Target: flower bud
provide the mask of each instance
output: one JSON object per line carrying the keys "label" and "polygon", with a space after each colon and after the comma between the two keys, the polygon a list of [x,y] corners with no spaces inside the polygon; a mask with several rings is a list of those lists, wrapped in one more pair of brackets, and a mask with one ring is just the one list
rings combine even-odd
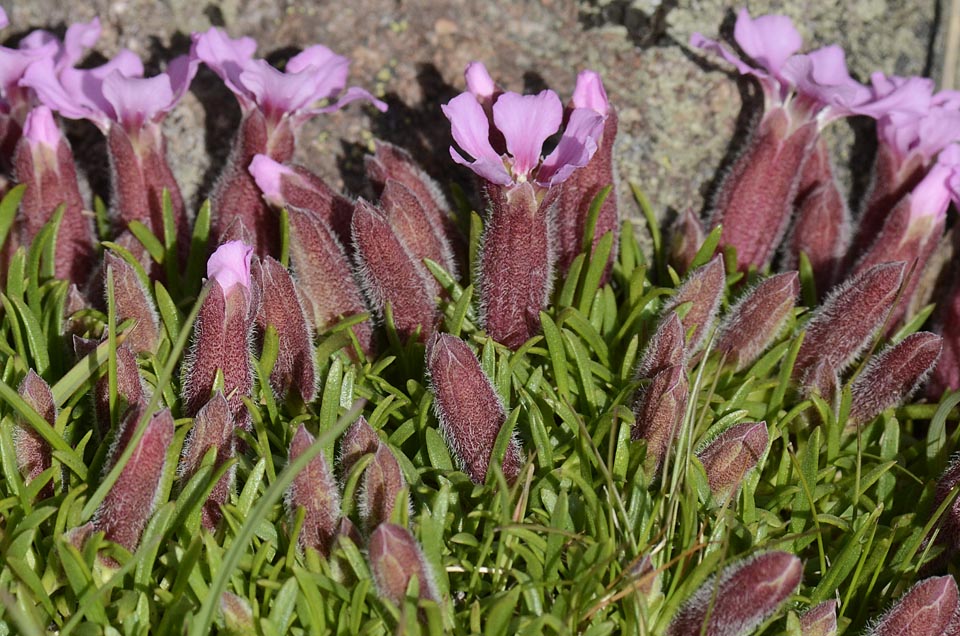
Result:
{"label": "flower bud", "polygon": [[125,340],[125,344],[135,353],[155,352],[159,343],[160,335],[159,318],[151,295],[145,287],[135,269],[121,257],[108,250],[104,255],[104,274],[103,279],[105,291],[107,286],[106,272],[109,267],[113,273],[113,293],[118,323],[131,318],[137,321]]}
{"label": "flower bud", "polygon": [[376,453],[380,442],[380,438],[374,429],[369,425],[364,417],[360,416],[346,431],[341,440],[340,468],[342,477],[345,481],[352,468],[364,455]]}
{"label": "flower bud", "polygon": [[646,440],[646,468],[651,475],[656,475],[673,444],[674,439],[685,414],[688,397],[688,383],[685,370],[682,365],[672,365],[665,368],[654,375],[649,385],[638,390],[633,406],[635,420],[631,432],[631,440]]}
{"label": "flower bud", "polygon": [[[117,383],[116,393],[118,402],[116,413],[121,414],[125,412],[126,407],[145,402],[148,396],[136,361],[135,354],[125,343],[116,349]],[[94,402],[97,425],[97,429],[101,439],[105,439],[112,425],[110,409],[110,398],[109,375],[104,375],[98,380],[94,390]]]}
{"label": "flower bud", "polygon": [[448,213],[450,207],[442,193],[440,186],[420,167],[409,153],[400,147],[378,139],[376,143],[375,155],[365,157],[366,172],[378,195],[382,196],[388,180],[394,180],[409,189],[418,200],[432,227],[442,234],[453,249],[454,255],[464,253],[466,247],[464,238]]}
{"label": "flower bud", "polygon": [[[96,530],[104,532],[107,539],[122,546],[133,553],[138,546],[142,532],[158,503],[157,499],[165,467],[167,450],[173,442],[174,423],[170,410],[164,409],[145,422],[146,429],[135,451],[95,513],[94,522]],[[134,435],[142,415],[142,408],[136,407],[129,410],[110,455],[109,466],[114,464]]]}
{"label": "flower bud", "polygon": [[[339,488],[324,454],[319,452],[293,480],[286,496],[286,507],[291,520],[296,516],[298,507],[305,508],[305,515],[298,541],[301,550],[311,547],[324,556],[328,555],[338,531],[341,507]],[[315,442],[314,438],[301,423],[294,437],[289,448],[289,461],[293,462],[308,448]]]}
{"label": "flower bud", "polygon": [[19,216],[23,223],[20,242],[28,246],[40,230],[50,219],[60,205],[65,206],[57,234],[54,259],[56,276],[83,286],[88,280],[94,263],[93,232],[90,220],[83,214],[84,206],[77,180],[74,158],[68,143],[61,133],[49,108],[37,105],[27,116],[23,130],[23,136],[14,154],[14,165],[17,181],[26,185],[20,204]]}
{"label": "flower bud", "polygon": [[699,215],[689,208],[685,212],[678,215],[673,223],[670,234],[670,242],[668,260],[671,266],[681,275],[687,273],[689,268],[703,243],[706,237],[706,233]]}
{"label": "flower bud", "polygon": [[[26,422],[17,417],[13,432],[14,451],[18,467],[26,482],[32,481],[52,465],[52,451],[47,441]],[[21,382],[18,392],[19,396],[45,420],[52,426],[56,425],[57,409],[50,386],[31,368]],[[53,486],[50,482],[38,495],[41,500],[53,495]]]}
{"label": "flower bud", "polygon": [[350,222],[353,212],[353,205],[349,200],[332,189],[322,178],[303,167],[298,165],[284,165],[263,154],[257,154],[249,165],[249,172],[254,178],[266,201],[277,208],[295,208],[312,213],[328,224],[336,237],[346,248],[351,245]]}
{"label": "flower bud", "polygon": [[795,203],[797,211],[788,236],[785,241],[784,268],[799,269],[800,253],[805,253],[811,265],[818,294],[822,297],[837,280],[851,236],[851,217],[849,209],[838,187],[825,139],[820,137],[814,146],[812,153],[804,165]]}
{"label": "flower bud", "polygon": [[[960,550],[960,496],[958,496],[945,511],[937,523],[936,527],[939,531],[937,537],[937,542],[945,547],[946,555],[950,556]],[[931,510],[937,510],[960,482],[960,455],[955,455],[938,480]]]}
{"label": "flower bud", "polygon": [[218,370],[222,373],[224,382],[223,389],[236,425],[249,431],[250,417],[241,398],[252,394],[253,374],[250,359],[250,343],[255,307],[251,307],[252,301],[249,260],[253,249],[239,242],[228,242],[217,249],[208,261],[209,290],[197,315],[191,347],[185,359],[181,390],[185,415],[195,416],[211,397]]}
{"label": "flower bud", "polygon": [[386,444],[379,442],[373,461],[365,469],[363,477],[363,488],[360,501],[360,512],[364,525],[368,532],[381,524],[390,520],[399,493],[407,485],[396,457]]}
{"label": "flower bud", "polygon": [[282,399],[294,388],[304,403],[312,402],[316,395],[316,364],[313,343],[313,331],[305,313],[300,295],[289,272],[278,261],[267,255],[262,261],[255,260],[252,270],[252,279],[254,287],[258,288],[261,300],[256,318],[257,330],[261,344],[268,327],[272,327],[277,331],[278,343],[278,355],[269,379],[270,386],[278,397]]}
{"label": "flower bud", "polygon": [[718,502],[724,502],[738,491],[745,474],[756,466],[767,447],[768,441],[766,422],[739,424],[728,428],[697,452],[697,457],[704,466],[711,492]]}
{"label": "flower bud", "polygon": [[870,359],[866,367],[852,384],[852,397],[849,421],[857,425],[867,423],[886,409],[903,403],[924,381],[936,364],[942,350],[943,338],[927,331],[912,334],[896,345],[887,348]]}
{"label": "flower bud", "polygon": [[[179,478],[184,485],[199,469],[204,456],[211,448],[217,449],[213,469],[216,470],[235,455],[235,427],[227,401],[222,393],[218,391],[200,410],[194,420],[193,426],[185,440],[178,469]],[[227,502],[233,487],[236,470],[235,464],[220,479],[212,490],[201,511],[201,520],[205,528],[213,532],[222,517],[221,506]]]}
{"label": "flower bud", "polygon": [[716,340],[716,348],[738,372],[758,358],[772,340],[780,334],[794,307],[799,290],[799,277],[797,272],[789,272],[770,277],[757,285],[745,294],[729,311],[720,326]]}
{"label": "flower bud", "polygon": [[661,320],[655,332],[649,341],[637,366],[635,374],[636,379],[649,379],[669,366],[682,366],[684,362],[684,342],[685,336],[679,316],[674,312],[670,312],[665,318]]}
{"label": "flower bud", "polygon": [[385,212],[390,225],[417,263],[421,263],[425,257],[441,265],[456,279],[458,269],[450,243],[442,229],[433,225],[423,205],[414,193],[406,186],[394,179],[387,179],[382,192],[380,204]]}
{"label": "flower bud", "polygon": [[440,600],[433,575],[416,540],[406,528],[388,523],[381,523],[370,536],[368,556],[374,580],[381,597],[397,605],[401,604],[406,595],[406,591],[412,577],[417,576],[420,599]]}
{"label": "flower bud", "polygon": [[[504,407],[491,381],[483,371],[477,359],[465,342],[453,335],[437,333],[427,350],[426,361],[435,398],[434,407],[440,426],[448,445],[468,476],[477,484],[484,482],[495,442],[506,419]],[[522,460],[519,442],[514,438],[509,443],[503,462],[502,471],[508,482],[513,482],[519,474]]]}
{"label": "flower bud", "polygon": [[246,600],[226,590],[220,597],[220,609],[223,615],[227,633],[231,636],[246,636],[256,634],[252,609]]}
{"label": "flower bud", "polygon": [[404,341],[420,329],[420,341],[426,341],[433,331],[438,318],[438,312],[433,300],[433,281],[425,267],[414,259],[394,232],[384,215],[362,199],[357,202],[352,221],[352,227],[357,275],[369,304],[380,320],[385,320],[386,305],[390,303],[397,332]]}
{"label": "flower bud", "polygon": [[806,333],[795,362],[793,374],[805,387],[811,384],[803,377],[822,360],[832,369],[840,373],[860,354],[886,319],[893,305],[902,281],[905,267],[903,262],[895,262],[875,266],[835,288],[805,326]]}
{"label": "flower bud", "polygon": [[514,350],[541,331],[539,312],[547,305],[552,285],[553,261],[548,223],[551,196],[547,196],[538,203],[533,185],[528,183],[505,187],[488,184],[486,190],[491,204],[483,233],[479,287],[481,323],[494,340]]}
{"label": "flower bud", "polygon": [[723,226],[720,243],[722,247],[731,246],[736,248],[738,269],[745,272],[751,265],[761,269],[769,264],[788,226],[803,164],[809,155],[817,135],[817,122],[809,121],[795,128],[785,107],[776,107],[768,110],[745,150],[724,180],[718,192],[711,221],[711,227]]}
{"label": "flower bud", "polygon": [[753,556],[725,568],[720,574],[710,577],[681,608],[667,630],[668,636],[730,635],[751,633],[758,625],[776,612],[798,587],[801,581],[803,568],[800,559],[786,552],[772,551]]}
{"label": "flower bud", "polygon": [[837,620],[836,601],[832,600],[823,602],[813,607],[800,616],[801,636],[836,636],[837,632]]}
{"label": "flower bud", "polygon": [[956,582],[951,575],[927,578],[915,584],[885,613],[878,619],[869,632],[869,636],[897,636],[907,634],[911,636],[939,636],[943,634],[953,634],[958,625],[958,590]]}
{"label": "flower bud", "polygon": [[725,288],[725,272],[722,256],[717,255],[705,265],[691,272],[662,311],[663,316],[687,303],[691,303],[687,313],[681,320],[683,330],[685,334],[693,331],[686,348],[687,355],[691,356],[700,350],[715,320]]}
{"label": "flower bud", "polygon": [[[308,316],[312,315],[316,330],[321,333],[327,330],[341,317],[350,316],[368,311],[353,277],[348,259],[343,248],[327,224],[314,214],[298,209],[290,209],[290,254],[292,267],[296,273],[296,280],[304,300]],[[375,350],[375,338],[370,320],[352,326],[362,349],[367,356],[372,356]]]}

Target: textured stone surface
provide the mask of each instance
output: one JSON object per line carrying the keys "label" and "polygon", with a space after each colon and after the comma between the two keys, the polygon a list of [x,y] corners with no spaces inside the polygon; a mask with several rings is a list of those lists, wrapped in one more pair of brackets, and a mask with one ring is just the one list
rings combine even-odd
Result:
{"label": "textured stone surface", "polygon": [[[381,93],[392,108],[384,115],[360,106],[314,120],[303,131],[296,159],[316,170],[334,186],[354,195],[365,194],[361,159],[376,135],[409,148],[441,183],[470,183],[469,173],[448,159],[449,127],[438,106],[463,89],[462,68],[473,58],[485,61],[494,77],[511,90],[535,90],[549,85],[568,100],[578,70],[589,67],[602,72],[610,97],[620,110],[619,168],[623,178],[619,192],[622,210],[636,214],[626,181],[633,180],[646,191],[658,212],[700,208],[720,165],[736,146],[735,130],[743,131],[758,107],[755,86],[734,77],[729,68],[688,48],[689,34],[698,30],[711,37],[731,31],[737,5],[721,0],[595,0],[581,3],[565,0],[475,2],[470,0],[356,0],[344,3],[300,3],[258,0],[229,0],[216,5],[192,0],[92,0],[78,4],[57,0],[14,0],[10,9],[11,26],[3,34],[12,39],[33,27],[58,28],[99,15],[105,29],[97,50],[107,57],[126,46],[143,55],[152,69],[189,47],[189,32],[221,24],[234,36],[252,35],[260,42],[259,54],[277,62],[309,44],[322,43],[353,59],[350,82]],[[937,2],[909,2],[898,0],[763,0],[749,3],[752,13],[781,12],[793,17],[810,47],[836,42],[845,47],[853,74],[864,80],[873,69],[901,74],[936,73],[940,62]],[[225,156],[240,113],[231,95],[211,72],[203,70],[183,104],[166,120],[170,158],[187,200],[194,208],[210,187]],[[88,166],[103,166],[103,145],[82,141],[97,138],[86,124],[69,128]],[[833,125],[834,150],[843,170],[854,139],[849,123]],[[853,153],[856,174],[869,164],[869,143]],[[94,188],[105,195],[106,182],[94,178]]]}

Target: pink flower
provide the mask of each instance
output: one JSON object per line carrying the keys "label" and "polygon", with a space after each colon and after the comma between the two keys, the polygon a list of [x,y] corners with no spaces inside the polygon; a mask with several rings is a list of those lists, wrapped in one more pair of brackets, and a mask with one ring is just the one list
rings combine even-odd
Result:
{"label": "pink flower", "polygon": [[225,296],[229,294],[235,286],[240,285],[249,291],[251,278],[250,269],[250,259],[253,252],[253,248],[240,241],[230,241],[221,245],[210,257],[207,264],[207,278],[216,280],[222,288]]}
{"label": "pink flower", "polygon": [[575,108],[587,108],[593,110],[603,117],[607,116],[609,105],[608,99],[600,75],[596,72],[589,69],[579,72],[573,94],[572,101]]}
{"label": "pink flower", "polygon": [[[284,71],[277,70],[264,60],[253,57],[257,42],[249,37],[232,39],[222,29],[212,28],[204,33],[194,34],[194,55],[210,67],[236,96],[245,112],[258,107],[270,121],[276,122],[285,117],[291,118],[295,127],[317,114],[336,111],[353,101],[366,99],[383,112],[387,105],[359,87],[345,88],[350,61],[345,57],[337,55],[326,47],[319,45],[309,47],[289,60]],[[317,106],[324,99],[328,104]]]}
{"label": "pink flower", "polygon": [[506,186],[530,181],[544,189],[562,182],[578,168],[586,165],[596,151],[603,126],[603,117],[589,108],[575,108],[554,151],[544,159],[541,155],[544,142],[560,129],[563,118],[563,107],[558,96],[552,90],[545,90],[536,95],[521,95],[507,91],[498,97],[492,107],[493,125],[505,140],[506,156],[499,154],[490,142],[490,123],[482,105],[475,94],[466,91],[441,108],[450,121],[454,140],[461,150],[473,159],[469,159],[452,145],[449,152],[454,161],[469,168],[486,180],[497,185]]}
{"label": "pink flower", "polygon": [[923,179],[910,193],[910,214],[912,219],[931,217],[935,220],[941,220],[945,217],[951,200],[960,204],[960,144],[953,143],[940,152],[936,163],[932,166]]}
{"label": "pink flower", "polygon": [[819,119],[821,126],[831,120],[853,114],[858,106],[870,101],[871,95],[869,90],[851,78],[847,70],[843,50],[837,46],[828,46],[803,55],[798,53],[802,45],[802,38],[788,17],[780,15],[762,16],[754,19],[744,7],[738,14],[733,36],[739,46],[756,65],[749,64],[720,43],[696,33],[691,37],[691,45],[718,55],[735,66],[740,73],[753,75],[760,83],[764,91],[767,111],[776,106],[791,106],[795,113]]}

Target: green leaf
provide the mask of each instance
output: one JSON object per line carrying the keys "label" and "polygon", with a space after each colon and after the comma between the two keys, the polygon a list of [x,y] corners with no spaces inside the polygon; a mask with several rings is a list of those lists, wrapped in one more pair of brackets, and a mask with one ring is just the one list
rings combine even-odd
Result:
{"label": "green leaf", "polygon": [[150,255],[154,262],[160,264],[164,264],[166,251],[163,244],[150,230],[150,229],[140,221],[134,220],[128,223],[128,228],[131,232],[140,242]]}
{"label": "green leaf", "polygon": [[0,202],[0,248],[4,245],[7,239],[26,188],[26,184],[20,184],[13,187],[10,191],[5,194]]}
{"label": "green leaf", "polygon": [[602,207],[612,190],[612,184],[606,186],[600,190],[590,203],[586,219],[584,235],[582,238],[581,249],[582,252],[589,254],[593,245],[597,221]]}

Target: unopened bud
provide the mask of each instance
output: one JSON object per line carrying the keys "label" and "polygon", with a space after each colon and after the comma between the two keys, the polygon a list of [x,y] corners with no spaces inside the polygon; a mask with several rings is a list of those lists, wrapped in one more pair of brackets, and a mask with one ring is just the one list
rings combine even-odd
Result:
{"label": "unopened bud", "polygon": [[296,391],[304,403],[312,402],[316,394],[316,365],[311,324],[307,319],[300,295],[290,274],[281,264],[270,256],[265,256],[263,261],[255,260],[252,270],[253,285],[258,289],[261,299],[256,321],[261,342],[269,326],[277,331],[278,345],[277,357],[269,379],[270,386],[279,398],[284,398],[292,388]]}
{"label": "unopened bud", "polygon": [[772,340],[780,334],[794,307],[799,290],[799,277],[797,272],[789,272],[770,277],[745,294],[729,311],[720,326],[716,340],[716,348],[738,372],[758,358]]}
{"label": "unopened bud", "polygon": [[725,271],[722,256],[716,256],[708,263],[690,273],[677,291],[675,295],[663,309],[663,314],[679,309],[681,305],[689,304],[689,308],[681,320],[683,330],[687,335],[692,331],[686,349],[688,356],[695,354],[700,350],[715,320],[725,288]]}
{"label": "unopened bud", "polygon": [[913,586],[884,614],[880,617],[868,633],[869,636],[897,636],[909,634],[911,636],[939,636],[943,634],[953,634],[957,626],[958,594],[957,584],[951,575],[926,578]]}
{"label": "unopened bud", "polygon": [[360,416],[346,431],[341,440],[341,446],[340,465],[342,477],[346,479],[351,469],[364,455],[376,453],[381,439],[364,417]]}
{"label": "unopened bud", "polygon": [[438,312],[433,300],[433,284],[428,272],[422,264],[416,261],[396,235],[384,215],[362,199],[357,202],[352,221],[352,227],[356,266],[359,280],[371,307],[381,320],[385,317],[386,304],[390,303],[396,329],[401,338],[406,340],[420,329],[420,341],[425,341],[432,333],[438,318]]}
{"label": "unopened bud", "polygon": [[381,596],[397,605],[401,604],[406,595],[406,591],[412,577],[417,576],[420,598],[438,600],[439,596],[434,578],[416,540],[406,528],[388,523],[382,523],[374,530],[369,541],[369,561],[376,586]]}
{"label": "unopened bud", "polygon": [[682,366],[684,362],[685,336],[680,318],[675,312],[670,312],[658,325],[656,330],[647,345],[637,366],[635,377],[639,379],[648,379],[670,366]]}
{"label": "unopened bud", "polygon": [[801,636],[836,636],[837,632],[837,620],[836,601],[831,600],[823,602],[813,607],[800,616]]}
{"label": "unopened bud", "polygon": [[366,468],[363,475],[363,488],[360,503],[360,509],[361,517],[368,532],[382,523],[389,521],[395,506],[397,498],[401,490],[407,486],[399,464],[393,453],[387,445],[380,442],[374,455],[374,459]]}
{"label": "unopened bud", "polygon": [[857,425],[868,422],[886,409],[903,403],[924,381],[936,364],[943,346],[943,338],[932,333],[920,332],[909,336],[899,343],[872,357],[865,368],[852,385],[852,398],[849,416],[850,422]]}
{"label": "unopened bud", "polygon": [[[436,335],[427,350],[426,360],[435,399],[434,406],[441,429],[450,448],[468,476],[477,484],[484,482],[495,442],[506,419],[504,407],[491,381],[483,371],[477,359],[465,342],[455,336],[440,333]],[[512,483],[518,476],[522,462],[520,446],[515,437],[508,445],[502,468],[504,476]]]}
{"label": "unopened bud", "polygon": [[[217,392],[201,409],[194,419],[194,424],[185,441],[178,468],[178,472],[181,482],[186,483],[199,469],[204,456],[211,448],[216,449],[214,471],[231,459],[235,452],[235,426],[226,400],[221,392]],[[201,511],[201,520],[205,528],[213,532],[222,517],[221,506],[228,501],[235,477],[236,469],[234,465],[220,479],[212,490]]]}
{"label": "unopened bud", "polygon": [[685,370],[682,365],[673,365],[665,368],[655,375],[649,385],[639,390],[633,406],[635,418],[631,433],[631,440],[645,440],[647,444],[646,455],[646,466],[651,475],[655,475],[659,470],[670,449],[686,410],[688,395],[688,383]]}
{"label": "unopened bud", "polygon": [[[19,470],[28,483],[52,466],[52,451],[46,440],[26,422],[18,418],[13,430],[14,452]],[[53,427],[56,423],[57,409],[50,386],[31,368],[19,386],[18,395],[43,419]],[[39,494],[41,499],[53,496],[53,484],[48,484]]]}
{"label": "unopened bud", "polygon": [[756,466],[768,445],[768,434],[765,422],[737,424],[724,431],[696,454],[704,467],[711,491],[718,502],[724,502],[738,491],[745,474]]}
{"label": "unopened bud", "polygon": [[671,623],[667,632],[669,636],[698,636],[702,634],[730,635],[751,633],[759,624],[774,614],[798,587],[801,581],[803,568],[800,559],[786,552],[774,551],[750,557],[727,567],[719,574],[708,579],[681,608]]}
{"label": "unopened bud", "polygon": [[807,324],[805,328],[806,333],[795,362],[793,374],[805,384],[804,375],[823,360],[830,368],[840,373],[860,354],[886,319],[893,305],[904,275],[904,262],[877,265],[837,287],[826,299]]}
{"label": "unopened bud", "polygon": [[[324,556],[328,556],[339,527],[341,505],[339,488],[324,454],[319,452],[294,479],[287,493],[286,506],[291,519],[295,518],[298,507],[303,507],[305,511],[304,521],[300,532],[298,545],[302,550],[311,547]],[[314,438],[301,424],[291,442],[288,461],[292,462],[314,443]]]}
{"label": "unopened bud", "polygon": [[670,242],[668,259],[670,264],[678,273],[683,274],[687,272],[704,241],[706,237],[706,233],[699,215],[689,208],[685,212],[678,215],[671,229],[670,236]]}
{"label": "unopened bud", "polygon": [[152,296],[145,287],[135,269],[121,257],[107,250],[104,256],[104,288],[107,283],[106,272],[109,267],[113,274],[113,293],[118,323],[131,318],[137,321],[124,342],[134,353],[155,352],[159,343],[160,333],[159,320]]}
{"label": "unopened bud", "polygon": [[231,636],[251,636],[256,634],[252,609],[246,600],[230,592],[224,591],[220,599],[220,608],[223,615],[227,633]]}
{"label": "unopened bud", "polygon": [[380,204],[398,237],[419,264],[426,257],[441,265],[456,279],[458,270],[449,241],[443,229],[433,225],[423,205],[414,193],[408,187],[393,179],[387,179],[381,197]]}

